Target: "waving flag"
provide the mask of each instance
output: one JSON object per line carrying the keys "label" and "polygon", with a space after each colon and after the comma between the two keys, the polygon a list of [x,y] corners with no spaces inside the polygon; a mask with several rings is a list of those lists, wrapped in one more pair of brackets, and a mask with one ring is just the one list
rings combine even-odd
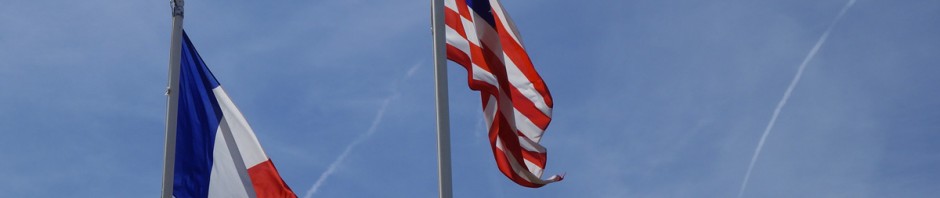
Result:
{"label": "waving flag", "polygon": [[481,93],[484,114],[489,130],[489,137],[497,165],[502,173],[519,185],[536,188],[549,183],[562,180],[561,176],[555,175],[546,180],[540,179],[546,164],[546,149],[538,143],[551,120],[552,100],[549,91],[534,67],[522,44],[516,28],[498,0],[445,0],[445,14],[447,51],[447,58],[461,65],[467,70],[469,77],[469,87]]}
{"label": "waving flag", "polygon": [[207,67],[184,32],[181,51],[179,91],[173,194],[176,198],[235,197],[297,197],[280,177],[271,160],[267,157],[247,122]]}

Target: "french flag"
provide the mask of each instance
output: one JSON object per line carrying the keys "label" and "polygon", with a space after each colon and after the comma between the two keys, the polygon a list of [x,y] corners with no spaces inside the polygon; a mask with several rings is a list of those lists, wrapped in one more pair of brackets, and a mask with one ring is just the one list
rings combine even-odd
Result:
{"label": "french flag", "polygon": [[175,151],[173,194],[176,198],[196,198],[217,197],[234,198],[239,197],[256,198],[275,197],[297,197],[282,180],[272,162],[265,153],[245,118],[239,111],[202,60],[187,35],[183,32],[180,67],[179,96],[177,114],[177,127]]}

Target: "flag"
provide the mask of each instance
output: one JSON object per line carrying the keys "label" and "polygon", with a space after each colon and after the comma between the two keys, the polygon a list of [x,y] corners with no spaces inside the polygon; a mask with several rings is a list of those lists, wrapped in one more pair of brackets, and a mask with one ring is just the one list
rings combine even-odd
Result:
{"label": "flag", "polygon": [[521,38],[514,24],[498,0],[445,0],[446,48],[447,58],[461,65],[468,71],[469,88],[480,92],[491,145],[499,170],[510,179],[519,185],[535,188],[554,182],[562,180],[562,176],[555,175],[546,180],[541,179],[547,156],[545,148],[539,144],[541,137],[551,121],[552,99],[548,89],[535,69],[521,42]]}
{"label": "flag", "polygon": [[297,197],[282,180],[272,162],[266,155],[249,125],[205,64],[195,49],[187,35],[183,31],[179,78],[176,143],[173,194],[176,198],[237,197],[279,197]]}

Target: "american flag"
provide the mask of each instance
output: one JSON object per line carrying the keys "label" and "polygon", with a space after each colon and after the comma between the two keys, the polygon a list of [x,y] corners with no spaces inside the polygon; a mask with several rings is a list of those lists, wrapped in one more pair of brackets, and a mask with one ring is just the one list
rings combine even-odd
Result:
{"label": "american flag", "polygon": [[447,58],[463,66],[468,72],[470,89],[480,92],[491,145],[499,170],[510,179],[520,185],[535,188],[554,182],[562,180],[562,176],[555,175],[546,180],[540,179],[546,164],[546,149],[538,143],[551,120],[553,102],[548,89],[534,67],[522,44],[516,27],[498,0],[445,0],[446,48]]}

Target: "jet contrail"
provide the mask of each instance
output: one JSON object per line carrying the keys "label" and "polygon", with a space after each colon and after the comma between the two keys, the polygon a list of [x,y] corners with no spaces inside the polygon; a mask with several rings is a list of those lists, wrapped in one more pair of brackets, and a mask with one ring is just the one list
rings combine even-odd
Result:
{"label": "jet contrail", "polygon": [[815,56],[821,47],[826,41],[834,27],[841,19],[844,15],[854,4],[856,0],[850,0],[841,10],[819,39],[800,65],[796,74],[790,83],[781,99],[777,105],[768,124],[767,125],[760,139],[752,157],[737,197],[741,198],[745,192],[751,173],[765,143],[766,139],[770,133],[782,109],[785,105],[795,87],[799,82],[805,69],[808,64]]}
{"label": "jet contrail", "polygon": [[382,121],[387,108],[391,101],[400,95],[398,88],[402,81],[414,75],[422,63],[420,63],[411,67],[407,72],[404,78],[401,79],[393,85],[392,89],[394,93],[390,96],[383,100],[382,104],[379,108],[373,121],[367,131],[359,136],[352,142],[346,146],[342,153],[338,156],[336,160],[329,165],[326,171],[323,172],[313,185],[306,193],[304,197],[307,198],[311,198],[325,182],[327,178],[335,172],[337,168],[346,158],[356,146],[370,137],[377,131],[377,127]]}
{"label": "jet contrail", "polygon": [[377,129],[377,127],[380,123],[388,106],[388,105],[393,98],[391,97],[384,100],[382,105],[377,112],[376,116],[367,132],[362,134],[358,137],[352,142],[346,146],[344,150],[335,161],[330,164],[326,171],[322,173],[315,183],[306,193],[305,198],[311,198],[318,190],[330,175],[334,173],[339,164],[341,164],[350,153],[352,149],[365,140],[373,135]]}

